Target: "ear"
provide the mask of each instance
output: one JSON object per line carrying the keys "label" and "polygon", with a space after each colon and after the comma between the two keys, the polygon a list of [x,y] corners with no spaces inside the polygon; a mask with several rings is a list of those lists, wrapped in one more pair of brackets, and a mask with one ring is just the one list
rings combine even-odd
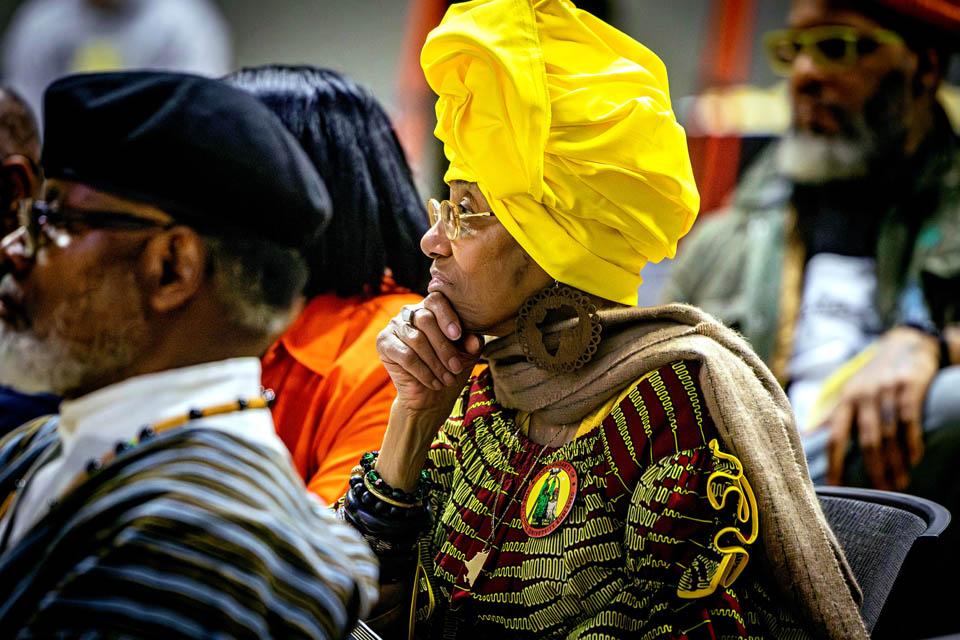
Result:
{"label": "ear", "polygon": [[23,155],[13,154],[4,159],[0,167],[0,184],[4,185],[3,197],[9,204],[11,208],[22,199],[35,197],[39,193],[40,179],[35,170],[35,165]]}
{"label": "ear", "polygon": [[184,226],[177,226],[160,233],[150,239],[141,255],[140,264],[142,272],[141,276],[151,310],[159,314],[169,313],[185,307],[202,292],[207,278],[207,250],[201,237],[193,230]]}

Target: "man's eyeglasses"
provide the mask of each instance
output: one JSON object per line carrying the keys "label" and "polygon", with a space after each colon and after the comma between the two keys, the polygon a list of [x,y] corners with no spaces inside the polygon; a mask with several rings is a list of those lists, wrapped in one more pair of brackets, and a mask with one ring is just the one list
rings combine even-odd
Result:
{"label": "man's eyeglasses", "polygon": [[459,205],[449,200],[443,200],[429,199],[426,204],[429,223],[432,227],[441,221],[445,233],[449,240],[456,240],[463,234],[464,228],[469,228],[462,224],[464,220],[474,218],[495,216],[494,212],[467,212]]}
{"label": "man's eyeglasses", "polygon": [[90,229],[137,230],[152,228],[169,228],[175,225],[175,221],[155,219],[124,212],[84,210],[65,207],[56,202],[51,203],[39,200],[27,199],[21,202],[18,217],[19,226],[0,240],[0,246],[5,248],[22,237],[25,258],[33,258],[41,247],[51,244],[64,249],[70,244],[72,237]]}
{"label": "man's eyeglasses", "polygon": [[833,25],[802,29],[791,29],[779,30],[767,33],[764,38],[764,46],[773,71],[783,76],[789,75],[796,59],[804,50],[809,54],[817,66],[829,69],[847,69],[855,67],[862,57],[870,55],[883,45],[903,44],[902,38],[894,32],[880,29],[863,32],[853,27],[840,25]]}

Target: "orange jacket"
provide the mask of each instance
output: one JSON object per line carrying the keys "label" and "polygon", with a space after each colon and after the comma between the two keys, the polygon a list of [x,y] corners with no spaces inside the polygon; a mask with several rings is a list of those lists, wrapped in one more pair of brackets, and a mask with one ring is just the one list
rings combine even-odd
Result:
{"label": "orange jacket", "polygon": [[263,385],[275,391],[276,401],[272,411],[278,434],[290,450],[296,468],[312,491],[330,504],[345,493],[350,472],[364,452],[380,448],[396,391],[376,352],[376,336],[404,305],[418,303],[421,297],[395,289],[373,298],[341,298],[331,294],[314,297],[292,325],[267,352],[263,359]]}

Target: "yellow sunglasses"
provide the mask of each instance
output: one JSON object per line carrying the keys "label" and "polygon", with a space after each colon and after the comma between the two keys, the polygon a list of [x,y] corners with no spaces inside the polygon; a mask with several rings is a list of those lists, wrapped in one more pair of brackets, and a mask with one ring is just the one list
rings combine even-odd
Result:
{"label": "yellow sunglasses", "polygon": [[850,26],[834,25],[800,29],[786,29],[769,32],[764,37],[764,46],[770,63],[774,71],[780,75],[788,76],[796,59],[804,50],[811,56],[815,64],[823,68],[846,69],[855,67],[862,58],[871,54],[884,45],[897,45],[904,44],[902,38],[894,32],[880,29],[865,32]]}

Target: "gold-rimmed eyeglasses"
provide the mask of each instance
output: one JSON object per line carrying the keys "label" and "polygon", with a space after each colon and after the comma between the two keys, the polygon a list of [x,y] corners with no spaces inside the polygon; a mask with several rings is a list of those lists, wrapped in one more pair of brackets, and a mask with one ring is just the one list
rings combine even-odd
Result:
{"label": "gold-rimmed eyeglasses", "polygon": [[802,29],[786,29],[769,32],[764,37],[763,42],[771,66],[776,73],[785,76],[790,74],[796,58],[803,52],[807,52],[817,66],[827,69],[849,69],[855,67],[863,57],[870,55],[883,45],[903,44],[902,38],[894,32],[882,29],[863,31],[851,26],[843,25],[827,25]]}
{"label": "gold-rimmed eyeglasses", "polygon": [[492,211],[480,212],[469,212],[459,205],[449,200],[439,201],[432,198],[426,202],[428,220],[432,228],[440,221],[448,239],[452,241],[461,237],[465,228],[470,228],[462,221],[475,218],[496,216]]}

